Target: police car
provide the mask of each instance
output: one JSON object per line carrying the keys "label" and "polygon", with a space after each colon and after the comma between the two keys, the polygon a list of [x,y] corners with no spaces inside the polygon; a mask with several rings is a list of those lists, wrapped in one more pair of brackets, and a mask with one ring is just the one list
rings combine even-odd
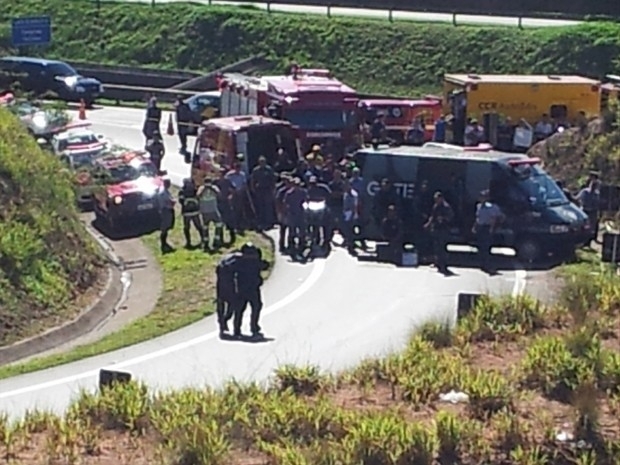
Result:
{"label": "police car", "polygon": [[69,154],[74,152],[85,153],[96,155],[102,153],[110,147],[110,143],[106,140],[104,136],[96,134],[90,129],[88,124],[78,124],[64,131],[57,133],[52,137],[51,144],[53,152],[58,155]]}
{"label": "police car", "polygon": [[157,197],[163,190],[163,176],[166,172],[160,172],[143,152],[126,151],[125,152],[106,155],[95,160],[93,169],[91,171],[97,185],[93,192],[93,207],[97,222],[111,232],[117,232],[124,227],[147,225],[159,222],[159,212],[157,202]]}

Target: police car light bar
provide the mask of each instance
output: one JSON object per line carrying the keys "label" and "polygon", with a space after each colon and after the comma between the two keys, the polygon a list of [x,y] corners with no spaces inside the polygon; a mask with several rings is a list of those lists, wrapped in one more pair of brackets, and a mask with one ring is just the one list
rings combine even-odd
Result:
{"label": "police car light bar", "polygon": [[534,165],[539,164],[541,163],[541,159],[537,157],[533,157],[535,158],[528,158],[508,161],[508,164],[511,166]]}
{"label": "police car light bar", "polygon": [[106,143],[104,142],[98,142],[94,143],[88,144],[70,145],[67,150],[73,152],[82,151],[94,150],[96,149],[105,147]]}

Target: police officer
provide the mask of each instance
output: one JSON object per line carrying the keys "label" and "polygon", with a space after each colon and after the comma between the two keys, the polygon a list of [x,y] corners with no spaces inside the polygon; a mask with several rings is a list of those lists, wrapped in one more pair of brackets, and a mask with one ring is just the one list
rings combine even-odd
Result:
{"label": "police officer", "polygon": [[[313,212],[306,210],[305,215],[306,220],[307,232],[313,244],[320,246],[328,246],[331,240],[330,215],[328,202],[332,193],[329,187],[323,183],[319,183],[316,176],[311,176],[308,181],[307,194],[307,200],[313,202],[325,202],[325,210]],[[320,228],[322,231],[317,230],[313,231],[314,235],[310,237],[310,227]]]}
{"label": "police officer", "polygon": [[283,181],[276,191],[275,197],[275,201],[277,214],[277,218],[279,226],[279,249],[280,253],[285,253],[290,247],[290,237],[287,216],[284,201],[285,196],[289,190],[293,188],[293,181],[291,176],[285,173],[280,176]]}
{"label": "police officer", "polygon": [[587,246],[591,246],[592,242],[596,242],[598,238],[600,213],[600,182],[597,175],[591,173],[588,185],[577,194],[577,199],[584,212],[587,214],[591,230],[591,234]]}
{"label": "police officer", "polygon": [[237,284],[237,275],[243,256],[241,252],[234,251],[222,257],[216,268],[216,305],[218,322],[220,330],[220,338],[228,331],[228,322],[235,312],[239,302]]}
{"label": "police officer", "polygon": [[399,264],[403,249],[403,223],[399,216],[395,205],[389,205],[386,216],[381,223],[381,232],[383,239],[387,241],[389,250],[390,259],[396,264]]}
{"label": "police officer", "polygon": [[308,199],[306,190],[301,187],[301,182],[299,178],[293,178],[292,187],[288,190],[284,196],[284,205],[286,217],[288,223],[289,239],[289,247],[296,256],[300,254],[304,245],[303,242],[305,231],[304,204]]}
{"label": "police officer", "polygon": [[160,133],[158,129],[154,129],[152,134],[152,138],[148,140],[146,145],[146,149],[149,154],[151,160],[159,172],[161,170],[161,166],[163,158],[165,154],[165,147]]}
{"label": "police officer", "polygon": [[233,207],[234,191],[234,187],[231,181],[226,176],[227,170],[224,168],[220,168],[220,178],[214,183],[219,190],[218,203],[218,209],[220,212],[224,225],[228,231],[230,238],[229,243],[232,244],[236,241],[236,233],[234,227]]}
{"label": "police officer", "polygon": [[235,304],[234,321],[234,335],[237,337],[241,336],[241,326],[244,312],[247,305],[249,304],[251,308],[251,319],[250,324],[253,337],[261,337],[261,328],[259,324],[260,315],[263,305],[261,294],[261,287],[263,283],[261,272],[268,269],[269,265],[262,257],[261,251],[251,243],[246,243],[241,249],[242,256],[241,263],[237,272],[237,288],[239,299],[238,304]]}
{"label": "police officer", "polygon": [[164,190],[158,195],[158,204],[160,216],[160,247],[162,254],[168,253],[174,250],[167,242],[169,231],[173,229],[175,224],[175,208],[176,200],[170,191],[171,185],[170,179],[166,178],[164,181]]}
{"label": "police officer", "polygon": [[262,231],[270,229],[273,225],[274,221],[274,192],[276,180],[276,176],[272,167],[268,165],[265,157],[261,156],[258,160],[258,165],[252,171],[250,179],[251,190],[253,195],[254,202],[257,212],[257,223],[258,229]]}
{"label": "police officer", "polygon": [[204,233],[200,215],[200,206],[196,186],[191,178],[183,179],[183,186],[179,194],[179,201],[183,218],[183,230],[186,242],[185,247],[187,248],[191,248],[191,225],[193,224],[199,234],[201,239],[201,243],[204,242]]}
{"label": "police officer", "polygon": [[247,178],[245,173],[242,168],[242,162],[239,160],[244,156],[241,154],[237,156],[237,160],[233,165],[231,170],[226,173],[225,177],[231,182],[233,189],[232,204],[233,208],[232,212],[234,228],[238,234],[243,234],[246,228],[246,217],[245,212],[248,198],[247,183]]}
{"label": "police officer", "polygon": [[489,190],[481,191],[480,202],[477,206],[475,222],[471,231],[477,236],[477,241],[478,253],[481,259],[482,270],[489,272],[493,272],[490,266],[491,255],[490,251],[492,244],[492,240],[497,228],[503,217],[501,209],[494,203],[490,199]]}
{"label": "police officer", "polygon": [[431,210],[429,218],[423,228],[431,231],[435,260],[435,264],[439,272],[444,274],[448,273],[447,260],[447,252],[446,248],[450,230],[450,226],[454,217],[452,207],[446,202],[442,193],[438,191],[434,195],[434,204]]}
{"label": "police officer", "polygon": [[152,138],[155,131],[159,131],[161,121],[162,113],[161,109],[158,107],[157,98],[154,96],[149,99],[147,106],[145,121],[143,127],[143,135],[147,141]]}
{"label": "police officer", "polygon": [[180,144],[180,154],[184,156],[187,164],[191,163],[190,154],[187,149],[187,138],[190,132],[190,125],[192,122],[192,114],[188,104],[184,101],[182,96],[179,95],[175,103],[175,109],[177,125],[177,132]]}

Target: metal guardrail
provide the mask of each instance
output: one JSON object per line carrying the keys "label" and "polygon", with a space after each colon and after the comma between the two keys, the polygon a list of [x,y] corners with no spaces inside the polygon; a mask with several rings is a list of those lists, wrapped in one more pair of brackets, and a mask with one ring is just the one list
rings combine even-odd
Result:
{"label": "metal guardrail", "polygon": [[[607,19],[620,18],[620,2],[616,0],[598,0],[594,2],[587,0],[568,0],[562,3],[555,0],[439,0],[264,0],[260,1],[246,0],[233,0],[234,3],[250,5],[260,3],[267,5],[267,11],[273,5],[301,6],[312,7],[326,7],[329,15],[331,8],[337,8],[379,10],[388,11],[390,20],[392,19],[392,12],[417,12],[460,15],[489,16],[526,18],[581,20],[593,17],[601,17]],[[151,0],[153,7],[158,3],[169,3],[163,0]],[[219,3],[208,0],[209,5]]]}
{"label": "metal guardrail", "polygon": [[202,74],[188,80],[184,80],[174,85],[162,85],[145,76],[135,76],[132,82],[125,82],[121,74],[115,74],[115,80],[102,80],[104,87],[103,98],[118,101],[144,101],[153,94],[165,102],[172,102],[177,95],[194,95],[199,92],[217,89],[217,78],[218,73],[238,72],[247,73],[253,70],[259,70],[269,66],[270,62],[261,55],[257,55],[220,68],[207,74]]}

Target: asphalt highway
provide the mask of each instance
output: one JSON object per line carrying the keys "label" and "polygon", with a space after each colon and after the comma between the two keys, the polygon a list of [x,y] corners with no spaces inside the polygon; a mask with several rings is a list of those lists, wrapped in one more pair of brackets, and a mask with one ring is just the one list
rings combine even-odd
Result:
{"label": "asphalt highway", "polygon": [[[519,19],[515,17],[507,17],[480,15],[472,15],[456,14],[456,24],[496,25],[509,26],[519,26]],[[403,20],[423,22],[444,22],[453,23],[454,19],[453,15],[441,13],[419,12],[393,11],[393,20]],[[340,16],[389,19],[389,10],[354,8],[340,8],[332,7],[331,14],[335,16]],[[298,14],[306,14],[327,15],[327,7],[300,5],[270,5],[270,11]],[[523,27],[553,27],[579,24],[579,21],[532,18],[524,17],[521,23]],[[208,0],[193,0],[192,3],[219,5],[252,6],[262,9],[267,10],[267,3],[255,2],[244,2]],[[187,0],[153,0],[158,3],[187,3]],[[124,0],[135,3],[151,3],[152,0]]]}
{"label": "asphalt highway", "polygon": [[[366,357],[381,355],[401,347],[414,326],[433,319],[442,321],[455,319],[456,300],[458,292],[478,292],[518,294],[531,291],[545,275],[517,269],[490,276],[476,269],[454,268],[455,276],[445,277],[427,267],[399,269],[388,265],[358,261],[337,249],[329,258],[304,265],[291,263],[285,257],[278,257],[273,273],[263,289],[265,305],[262,324],[267,341],[259,343],[219,340],[214,319],[208,318],[189,327],[156,339],[118,351],[47,370],[0,381],[0,409],[13,417],[35,407],[62,412],[80,389],[96,390],[98,370],[104,367],[115,367],[129,372],[155,389],[166,389],[209,384],[215,386],[233,378],[239,381],[267,381],[274,368],[285,363],[315,363],[327,370],[339,370],[353,365]],[[105,108],[87,112],[94,130],[129,148],[141,148],[143,144],[141,131],[144,110]],[[188,174],[188,169],[178,151],[177,138],[166,137],[168,152],[163,164],[175,184]]]}

